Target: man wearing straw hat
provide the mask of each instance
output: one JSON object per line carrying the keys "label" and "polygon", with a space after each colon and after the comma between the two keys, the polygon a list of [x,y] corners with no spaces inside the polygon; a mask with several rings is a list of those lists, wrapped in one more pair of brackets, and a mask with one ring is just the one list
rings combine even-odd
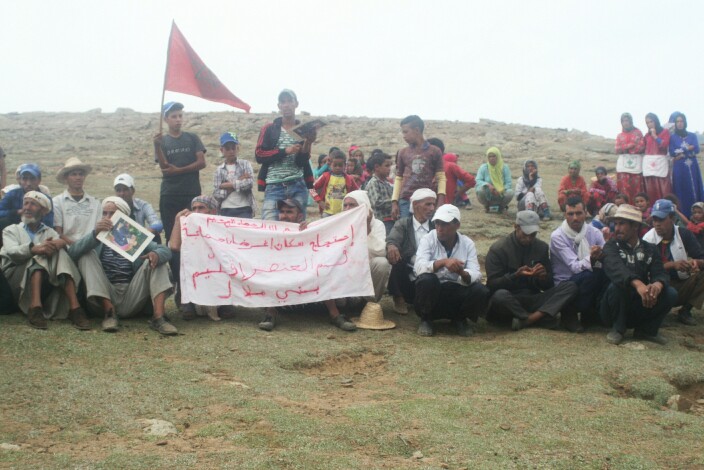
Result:
{"label": "man wearing straw hat", "polygon": [[476,322],[479,316],[484,315],[488,303],[489,291],[481,282],[482,276],[474,242],[468,237],[458,233],[461,218],[459,209],[451,204],[444,204],[438,208],[433,218],[436,228],[421,240],[417,252],[414,267],[414,271],[417,277],[416,282],[415,310],[421,320],[418,332],[420,336],[433,336],[432,321],[439,319],[451,319],[461,336],[470,336],[473,332],[466,319]]}
{"label": "man wearing straw hat", "polygon": [[81,267],[86,286],[89,309],[103,314],[102,331],[115,333],[118,329],[118,319],[133,317],[140,313],[150,299],[153,304],[154,315],[150,322],[151,328],[164,335],[176,335],[178,330],[165,318],[165,300],[172,291],[172,285],[169,276],[167,263],[172,255],[168,248],[151,241],[139,258],[132,262],[101,242],[96,238],[98,233],[112,230],[113,226],[111,218],[117,210],[128,216],[131,207],[122,199],[115,196],[104,198],[102,205],[102,218],[97,222],[93,231],[71,245],[68,250],[69,254]]}
{"label": "man wearing straw hat", "polygon": [[663,266],[660,254],[655,245],[639,238],[639,234],[643,225],[641,212],[634,206],[622,203],[614,216],[615,224],[615,236],[604,245],[604,270],[611,282],[605,293],[600,305],[600,315],[604,323],[612,328],[607,337],[607,342],[620,345],[628,328],[634,328],[634,338],[665,344],[667,340],[658,332],[663,320],[677,300],[677,291],[669,286],[669,277]]}
{"label": "man wearing straw hat", "polygon": [[75,157],[70,157],[59,171],[56,179],[61,183],[66,185],[67,189],[61,194],[54,197],[54,228],[66,242],[71,243],[81,238],[92,231],[95,225],[100,218],[101,212],[100,201],[96,198],[91,196],[84,191],[85,179],[92,169],[91,165],[85,164]]}
{"label": "man wearing straw hat", "polygon": [[[4,245],[0,251],[0,268],[7,279],[20,310],[27,315],[30,325],[35,328],[47,329],[47,318],[70,318],[75,327],[82,330],[90,330],[90,324],[78,302],[76,292],[81,276],[65,250],[68,243],[59,238],[59,234],[42,223],[42,217],[51,210],[51,200],[45,195],[37,191],[29,191],[24,196],[22,222],[6,227],[3,232]],[[43,294],[50,293],[43,302]],[[49,306],[45,311],[44,305]]]}

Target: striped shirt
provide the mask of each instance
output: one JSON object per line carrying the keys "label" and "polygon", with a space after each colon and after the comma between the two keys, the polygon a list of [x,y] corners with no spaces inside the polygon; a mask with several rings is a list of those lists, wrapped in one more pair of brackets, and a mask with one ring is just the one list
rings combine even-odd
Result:
{"label": "striped shirt", "polygon": [[[296,154],[290,154],[280,161],[269,166],[266,178],[266,184],[272,184],[288,182],[303,178],[303,169],[295,163]],[[282,128],[277,145],[280,150],[295,145],[298,141],[296,140]]]}
{"label": "striped shirt", "polygon": [[109,247],[104,246],[100,256],[100,261],[104,272],[108,280],[111,284],[129,284],[134,276],[132,262],[125,258]]}

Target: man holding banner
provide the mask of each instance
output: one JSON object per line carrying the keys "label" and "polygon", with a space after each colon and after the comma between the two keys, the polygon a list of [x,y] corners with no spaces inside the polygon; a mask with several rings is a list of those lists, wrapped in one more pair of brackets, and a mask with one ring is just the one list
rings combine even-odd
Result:
{"label": "man holding banner", "polygon": [[[293,199],[285,199],[277,202],[277,207],[279,214],[279,221],[293,223],[298,223],[300,230],[304,230],[307,225],[303,218],[303,208],[297,200]],[[323,302],[331,319],[331,323],[344,331],[352,332],[356,330],[356,325],[340,313],[334,300],[328,299]],[[274,307],[269,307],[265,317],[258,325],[260,329],[267,331],[272,331],[275,327],[278,310]],[[307,307],[307,305],[303,304],[297,308]]]}

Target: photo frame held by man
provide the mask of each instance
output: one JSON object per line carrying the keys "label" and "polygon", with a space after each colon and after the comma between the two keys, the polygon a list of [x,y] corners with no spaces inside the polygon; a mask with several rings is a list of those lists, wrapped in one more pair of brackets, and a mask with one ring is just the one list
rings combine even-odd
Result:
{"label": "photo frame held by man", "polygon": [[128,216],[117,210],[111,219],[114,227],[109,231],[104,231],[99,233],[96,238],[103,243],[133,263],[141,254],[154,237],[154,234],[150,232]]}

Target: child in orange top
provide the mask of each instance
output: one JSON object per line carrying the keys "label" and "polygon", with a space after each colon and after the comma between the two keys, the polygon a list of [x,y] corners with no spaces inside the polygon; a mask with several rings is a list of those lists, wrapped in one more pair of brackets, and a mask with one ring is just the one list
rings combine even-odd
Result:
{"label": "child in orange top", "polygon": [[342,212],[342,205],[345,195],[350,192],[360,188],[352,176],[345,173],[345,154],[339,150],[335,150],[331,155],[331,171],[322,175],[314,184],[314,188],[318,193],[317,203],[318,202],[322,217],[327,217]]}
{"label": "child in orange top", "polygon": [[704,250],[704,202],[695,202],[691,208],[691,215],[688,223],[687,224],[687,229],[694,234],[697,239]]}

